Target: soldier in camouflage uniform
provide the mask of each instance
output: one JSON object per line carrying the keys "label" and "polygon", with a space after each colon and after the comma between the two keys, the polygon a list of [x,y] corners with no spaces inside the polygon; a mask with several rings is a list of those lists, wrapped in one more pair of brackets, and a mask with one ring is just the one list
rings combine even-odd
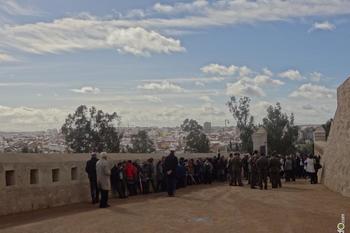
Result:
{"label": "soldier in camouflage uniform", "polygon": [[280,169],[281,167],[280,160],[275,153],[274,153],[272,157],[269,162],[269,166],[270,178],[272,184],[272,188],[278,188],[281,182],[280,179]]}
{"label": "soldier in camouflage uniform", "polygon": [[240,153],[236,152],[234,155],[234,156],[231,161],[232,166],[231,164],[232,173],[231,171],[232,177],[232,184],[235,186],[237,186],[237,183],[239,186],[243,186],[243,184],[241,178],[242,168],[242,164],[240,156]]}
{"label": "soldier in camouflage uniform", "polygon": [[260,154],[262,155],[258,158],[256,163],[258,171],[259,181],[259,185],[260,189],[263,189],[263,182],[264,184],[264,188],[266,191],[267,187],[267,178],[269,170],[269,162],[267,158],[264,154]]}
{"label": "soldier in camouflage uniform", "polygon": [[259,158],[258,153],[258,151],[254,151],[253,155],[252,156],[249,160],[250,170],[250,184],[252,189],[255,189],[258,182],[258,170],[256,164],[257,159]]}

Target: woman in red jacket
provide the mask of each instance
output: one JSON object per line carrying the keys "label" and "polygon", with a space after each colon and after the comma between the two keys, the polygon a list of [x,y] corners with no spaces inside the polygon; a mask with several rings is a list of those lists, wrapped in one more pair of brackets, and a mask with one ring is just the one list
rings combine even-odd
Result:
{"label": "woman in red jacket", "polygon": [[126,163],[125,168],[125,172],[127,181],[127,185],[129,193],[130,196],[135,195],[137,194],[136,187],[136,186],[137,168],[133,165],[131,161],[130,160]]}

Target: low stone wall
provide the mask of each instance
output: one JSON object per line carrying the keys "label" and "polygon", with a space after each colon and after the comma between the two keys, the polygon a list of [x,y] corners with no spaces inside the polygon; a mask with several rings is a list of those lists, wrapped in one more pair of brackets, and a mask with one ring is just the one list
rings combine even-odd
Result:
{"label": "low stone wall", "polygon": [[324,184],[331,189],[344,195],[350,197],[350,79],[347,79],[337,90],[338,99],[337,108],[328,138],[327,142],[323,149],[322,161],[323,167],[323,172],[322,176]]}
{"label": "low stone wall", "polygon": [[[54,154],[50,155],[34,154],[0,154],[0,216],[10,214],[38,209],[47,208],[82,202],[90,202],[90,196],[88,180],[85,170],[86,161],[90,159],[90,155],[86,154]],[[108,160],[112,163],[123,160],[132,159],[146,160],[151,157],[158,161],[165,154],[108,154]],[[178,157],[192,158],[213,156],[208,154],[177,154]]]}

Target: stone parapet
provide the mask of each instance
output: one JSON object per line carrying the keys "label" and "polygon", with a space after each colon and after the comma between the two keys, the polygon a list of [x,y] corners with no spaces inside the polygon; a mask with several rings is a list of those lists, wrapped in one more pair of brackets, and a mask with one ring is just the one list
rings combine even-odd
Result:
{"label": "stone parapet", "polygon": [[[65,205],[75,203],[90,201],[90,196],[88,180],[85,170],[86,161],[90,159],[90,154],[52,154],[48,155],[40,154],[0,154],[0,216],[10,214],[39,209]],[[145,160],[151,157],[157,160],[166,154],[122,154],[108,154],[108,159],[111,164],[111,168],[113,163],[124,160]],[[178,157],[193,158],[212,156],[214,154],[177,154]]]}

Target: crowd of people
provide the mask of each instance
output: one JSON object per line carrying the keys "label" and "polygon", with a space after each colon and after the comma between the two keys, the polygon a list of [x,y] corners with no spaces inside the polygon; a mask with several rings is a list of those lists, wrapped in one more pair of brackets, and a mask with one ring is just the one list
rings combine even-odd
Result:
{"label": "crowd of people", "polygon": [[107,159],[107,154],[103,152],[100,155],[101,159],[97,159],[97,153],[92,153],[91,159],[86,163],[86,171],[89,178],[92,203],[100,203],[100,208],[105,208],[109,207],[108,203],[109,191],[111,191],[113,197],[126,198],[130,196],[160,192],[167,192],[170,197],[175,195],[175,190],[189,185],[204,184],[210,184],[213,182],[227,182],[232,186],[244,186],[243,180],[253,189],[268,189],[268,177],[273,188],[282,188],[282,178],[287,182],[292,182],[299,178],[309,178],[311,184],[318,184],[317,174],[318,170],[322,167],[320,163],[320,157],[311,155],[307,156],[297,155],[282,156],[275,153],[271,156],[267,156],[256,151],[251,155],[249,154],[232,153],[226,158],[219,153],[217,156],[202,158],[192,158],[186,159],[182,157],[178,159],[175,155],[175,151],[171,150],[169,155],[163,157],[157,162],[152,157],[145,161],[135,160],[120,161],[112,165]]}

